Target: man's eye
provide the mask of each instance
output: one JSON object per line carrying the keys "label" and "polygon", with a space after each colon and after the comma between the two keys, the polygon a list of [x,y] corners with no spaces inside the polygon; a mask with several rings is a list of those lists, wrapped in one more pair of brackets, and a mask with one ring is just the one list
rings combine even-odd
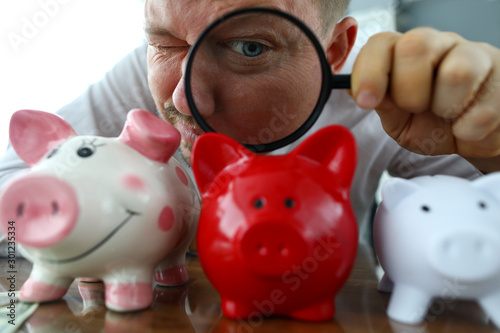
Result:
{"label": "man's eye", "polygon": [[155,52],[159,53],[163,53],[163,54],[168,52],[170,47],[157,44],[153,44],[155,45],[150,45],[154,48]]}
{"label": "man's eye", "polygon": [[153,43],[148,44],[153,48],[155,52],[163,54],[170,54],[173,52],[189,49],[189,47],[188,45],[184,46],[180,46],[164,45]]}
{"label": "man's eye", "polygon": [[260,55],[264,52],[267,47],[267,46],[264,45],[260,43],[251,41],[232,41],[228,43],[228,46],[233,50],[248,57],[256,57]]}

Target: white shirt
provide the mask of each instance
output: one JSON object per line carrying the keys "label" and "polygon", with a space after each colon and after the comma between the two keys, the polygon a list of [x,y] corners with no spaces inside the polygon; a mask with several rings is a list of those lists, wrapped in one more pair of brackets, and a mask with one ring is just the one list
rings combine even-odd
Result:
{"label": "white shirt", "polygon": [[[368,229],[365,222],[369,216],[381,175],[386,170],[393,176],[408,178],[420,175],[447,174],[469,178],[474,178],[482,174],[461,157],[453,155],[434,157],[413,154],[402,148],[383,131],[379,118],[375,112],[359,109],[349,95],[344,90],[334,90],[318,121],[302,138],[290,145],[272,153],[280,155],[291,150],[312,133],[322,127],[332,124],[339,124],[349,128],[356,138],[358,147],[358,163],[351,191],[351,201],[360,227],[362,239],[365,239],[364,234]],[[128,110],[139,108],[156,112],[156,108],[147,83],[146,43],[129,54],[107,73],[102,80],[89,87],[85,93],[68,105],[56,112],[70,123],[79,135],[95,135],[109,137],[117,137],[122,130]],[[0,160],[0,184],[4,183],[14,173],[27,168],[10,146],[6,153]],[[178,151],[174,156],[187,168],[189,168]],[[342,71],[350,73],[353,57]]]}

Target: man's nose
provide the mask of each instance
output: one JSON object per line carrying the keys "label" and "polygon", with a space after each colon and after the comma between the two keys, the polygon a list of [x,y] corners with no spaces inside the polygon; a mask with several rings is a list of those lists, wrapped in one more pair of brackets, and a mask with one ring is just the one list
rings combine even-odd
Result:
{"label": "man's nose", "polygon": [[[210,87],[210,78],[203,74],[198,65],[196,65],[196,71],[191,71],[190,84],[190,89],[193,103],[200,114],[203,118],[208,118],[214,113],[215,109],[213,94]],[[182,113],[188,115],[192,114],[188,103],[188,99],[186,93],[186,88],[185,84],[186,80],[186,59],[184,59],[182,65],[182,75],[172,95],[173,103],[177,110]]]}

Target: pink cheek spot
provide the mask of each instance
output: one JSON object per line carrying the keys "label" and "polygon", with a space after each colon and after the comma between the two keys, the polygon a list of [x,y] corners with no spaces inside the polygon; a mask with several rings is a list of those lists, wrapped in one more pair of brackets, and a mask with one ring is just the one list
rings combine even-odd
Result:
{"label": "pink cheek spot", "polygon": [[167,231],[171,229],[174,224],[175,219],[173,209],[167,206],[165,207],[164,207],[159,217],[158,223],[160,230],[165,231]]}
{"label": "pink cheek spot", "polygon": [[188,184],[188,179],[184,172],[178,167],[176,167],[176,171],[177,175],[182,183],[187,186]]}
{"label": "pink cheek spot", "polygon": [[122,180],[125,187],[131,190],[136,191],[140,191],[144,189],[145,188],[145,184],[143,180],[138,176],[133,174],[128,174],[124,176]]}

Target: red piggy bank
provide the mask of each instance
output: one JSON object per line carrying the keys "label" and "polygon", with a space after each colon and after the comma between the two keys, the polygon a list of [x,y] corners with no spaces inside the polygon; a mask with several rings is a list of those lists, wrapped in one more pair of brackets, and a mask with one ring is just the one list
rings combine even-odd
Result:
{"label": "red piggy bank", "polygon": [[231,318],[246,318],[282,315],[309,321],[331,320],[334,313],[334,297],[348,277],[354,262],[357,248],[358,232],[349,194],[357,157],[355,140],[349,131],[341,126],[333,125],[315,133],[287,155],[267,156],[254,154],[228,137],[214,133],[203,134],[197,141],[193,149],[192,164],[195,177],[202,196],[202,205],[197,242],[200,262],[207,276],[221,296],[223,314]]}

